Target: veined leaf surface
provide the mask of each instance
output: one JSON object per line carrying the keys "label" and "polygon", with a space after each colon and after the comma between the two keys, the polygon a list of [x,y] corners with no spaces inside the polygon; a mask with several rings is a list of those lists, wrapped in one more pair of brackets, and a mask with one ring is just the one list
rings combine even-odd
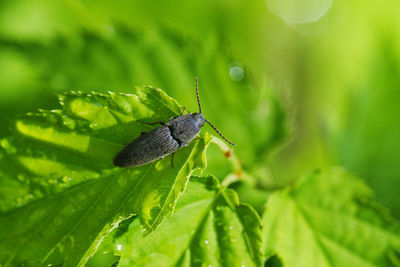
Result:
{"label": "veined leaf surface", "polygon": [[240,204],[234,191],[220,187],[217,180],[212,177],[192,177],[187,189],[179,201],[173,215],[165,219],[158,229],[148,235],[143,235],[143,228],[137,220],[132,223],[129,230],[116,241],[115,253],[121,256],[119,266],[262,266],[260,218],[250,206]]}
{"label": "veined leaf surface", "polygon": [[370,200],[371,192],[358,178],[352,176],[340,169],[334,169],[326,171],[312,173],[306,176],[293,188],[276,193],[268,200],[266,211],[263,217],[264,252],[266,256],[277,254],[286,266],[341,266],[387,266],[398,265],[400,261],[396,254],[400,247],[400,231],[398,225],[391,221],[388,215],[379,207]]}
{"label": "veined leaf surface", "polygon": [[[1,172],[6,179],[15,179],[15,187],[2,189],[1,198],[5,200],[2,205],[7,211],[0,216],[0,229],[7,229],[0,232],[0,262],[7,266],[61,264],[68,266],[82,265],[95,251],[103,237],[124,218],[137,214],[145,228],[150,231],[155,229],[162,220],[174,207],[179,196],[184,190],[191,174],[196,168],[203,169],[206,163],[205,151],[211,138],[207,133],[176,153],[174,161],[174,169],[170,165],[170,157],[140,167],[128,169],[115,168],[112,163],[115,153],[127,143],[139,135],[141,131],[148,131],[150,127],[135,121],[165,121],[180,112],[181,107],[161,90],[150,87],[138,87],[135,94],[67,94],[60,97],[64,110],[44,111],[37,114],[30,114],[16,121],[15,137],[2,140]],[[29,196],[18,203],[21,207],[14,209],[11,203],[15,200],[6,198],[9,190],[29,192]]]}

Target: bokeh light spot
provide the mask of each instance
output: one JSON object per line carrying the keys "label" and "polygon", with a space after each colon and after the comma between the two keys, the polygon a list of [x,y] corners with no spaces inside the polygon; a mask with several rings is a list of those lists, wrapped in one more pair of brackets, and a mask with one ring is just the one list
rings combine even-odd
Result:
{"label": "bokeh light spot", "polygon": [[244,77],[244,71],[242,66],[236,62],[232,63],[231,63],[229,67],[229,75],[232,80],[237,81],[241,81]]}
{"label": "bokeh light spot", "polygon": [[332,5],[333,0],[266,0],[267,5],[269,9],[287,23],[292,25],[295,24],[300,24],[316,22],[320,19],[325,15]]}

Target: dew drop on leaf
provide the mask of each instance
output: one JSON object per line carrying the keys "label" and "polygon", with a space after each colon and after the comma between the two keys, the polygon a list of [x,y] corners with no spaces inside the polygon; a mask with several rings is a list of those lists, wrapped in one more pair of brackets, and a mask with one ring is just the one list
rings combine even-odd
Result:
{"label": "dew drop on leaf", "polygon": [[93,122],[88,126],[91,128],[95,130],[100,128],[98,124],[94,122]]}
{"label": "dew drop on leaf", "polygon": [[128,113],[132,111],[132,108],[130,104],[128,103],[124,103],[123,106],[124,111],[127,113]]}
{"label": "dew drop on leaf", "polygon": [[64,176],[62,179],[62,181],[65,183],[69,183],[67,182],[71,181],[72,178],[69,176]]}
{"label": "dew drop on leaf", "polygon": [[67,127],[67,128],[71,130],[75,129],[76,125],[76,124],[75,120],[65,117],[64,119],[63,117],[63,125]]}

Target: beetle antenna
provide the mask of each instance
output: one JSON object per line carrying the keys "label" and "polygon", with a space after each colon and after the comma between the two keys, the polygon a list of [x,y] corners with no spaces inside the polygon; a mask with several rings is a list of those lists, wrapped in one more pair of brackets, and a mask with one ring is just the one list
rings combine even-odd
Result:
{"label": "beetle antenna", "polygon": [[228,143],[234,146],[237,144],[235,144],[227,139],[227,138],[222,135],[222,133],[217,130],[215,126],[213,126],[208,120],[205,120],[220,136]]}
{"label": "beetle antenna", "polygon": [[202,111],[200,101],[198,90],[198,78],[196,75],[196,92],[197,100],[199,108],[199,112],[201,115]]}

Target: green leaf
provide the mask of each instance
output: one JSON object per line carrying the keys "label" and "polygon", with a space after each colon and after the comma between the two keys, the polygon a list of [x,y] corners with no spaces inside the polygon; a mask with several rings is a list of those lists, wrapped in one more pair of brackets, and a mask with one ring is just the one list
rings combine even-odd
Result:
{"label": "green leaf", "polygon": [[134,221],[127,232],[116,240],[115,253],[121,256],[119,264],[121,266],[209,266],[262,266],[260,218],[250,206],[240,204],[234,191],[219,186],[217,179],[210,177],[192,177],[187,189],[177,204],[174,214],[166,218],[160,226],[153,232],[147,235],[143,235],[143,229],[138,220]]}
{"label": "green leaf", "polygon": [[[37,114],[30,114],[16,121],[15,137],[2,140],[1,174],[8,179],[14,178],[16,185],[8,182],[9,188],[1,188],[1,199],[6,199],[8,212],[0,216],[0,229],[8,229],[0,232],[0,260],[5,266],[58,264],[62,263],[66,266],[82,265],[92,255],[103,238],[122,220],[136,214],[146,229],[152,231],[174,207],[179,196],[184,190],[191,174],[196,169],[204,169],[206,163],[205,152],[211,138],[208,133],[175,153],[174,168],[170,167],[170,156],[159,161],[143,166],[129,169],[115,168],[112,163],[113,156],[123,145],[150,128],[135,120],[164,121],[178,113],[181,107],[161,90],[150,87],[136,88],[136,93],[128,95],[111,93],[105,94],[67,94],[60,97],[64,110],[43,111]],[[11,198],[20,196],[19,189],[29,190],[28,198],[17,201],[18,205],[27,204],[17,209],[12,209]]]}
{"label": "green leaf", "polygon": [[[114,25],[113,35],[107,38],[94,32],[85,32],[78,35],[79,45],[67,38],[63,38],[45,45],[40,43],[29,43],[19,40],[9,41],[5,44],[27,62],[37,82],[34,90],[28,81],[28,88],[23,87],[21,91],[35,92],[36,101],[32,103],[21,102],[26,95],[16,98],[5,98],[6,104],[0,111],[9,116],[0,117],[0,125],[9,117],[26,112],[25,106],[41,106],[54,107],[48,98],[52,90],[59,92],[64,88],[90,91],[85,88],[94,88],[103,93],[111,90],[130,93],[132,84],[150,84],[164,89],[168,94],[177,98],[190,111],[197,111],[197,104],[195,100],[194,85],[195,76],[199,76],[199,87],[204,115],[223,133],[233,141],[240,142],[240,146],[235,147],[235,151],[249,170],[262,156],[263,158],[287,136],[286,111],[268,84],[258,83],[254,80],[250,66],[243,66],[237,62],[239,59],[230,54],[224,45],[221,45],[217,36],[211,36],[205,40],[163,28],[132,31],[123,26]],[[221,153],[210,151],[209,171],[221,179],[230,173],[224,166],[225,159]],[[244,75],[242,81],[236,81],[231,78],[229,70],[235,66],[243,69]],[[16,75],[15,80],[22,78]],[[211,129],[206,124],[205,128]]]}
{"label": "green leaf", "polygon": [[[126,95],[113,93],[103,94],[93,93],[89,94],[77,93],[64,94],[59,97],[64,110],[42,111],[38,113],[31,113],[15,121],[13,137],[2,140],[0,149],[5,155],[0,161],[0,171],[7,177],[12,177],[24,187],[29,187],[31,195],[27,201],[51,193],[59,192],[67,187],[92,178],[97,178],[106,170],[113,168],[112,160],[114,156],[123,146],[131,141],[143,131],[147,131],[152,128],[135,120],[152,121],[165,121],[179,113],[182,107],[175,101],[159,89],[148,87],[137,87],[135,94]],[[7,198],[11,198],[15,195],[4,192],[1,196]],[[23,204],[26,200],[22,199],[18,204]]]}
{"label": "green leaf", "polygon": [[[365,66],[366,79],[352,80],[352,94],[348,98],[348,102],[339,108],[343,109],[342,123],[336,131],[332,131],[331,145],[336,150],[340,164],[361,177],[376,191],[376,198],[385,206],[391,209],[396,218],[400,220],[400,203],[398,195],[400,167],[399,161],[400,155],[400,126],[398,122],[400,114],[400,107],[397,100],[400,83],[400,61],[397,53],[398,49],[390,42],[391,38],[387,36],[378,42],[376,51],[371,56],[369,64]],[[348,90],[344,91],[348,94]]]}
{"label": "green leaf", "polygon": [[297,185],[292,188],[276,193],[270,197],[263,219],[263,235],[264,239],[263,250],[267,257],[276,254],[281,258],[285,266],[383,266],[399,264],[399,260],[394,253],[400,249],[400,229],[379,206],[370,200],[372,193],[359,179],[339,169],[334,168],[323,172],[315,172],[303,177]]}

